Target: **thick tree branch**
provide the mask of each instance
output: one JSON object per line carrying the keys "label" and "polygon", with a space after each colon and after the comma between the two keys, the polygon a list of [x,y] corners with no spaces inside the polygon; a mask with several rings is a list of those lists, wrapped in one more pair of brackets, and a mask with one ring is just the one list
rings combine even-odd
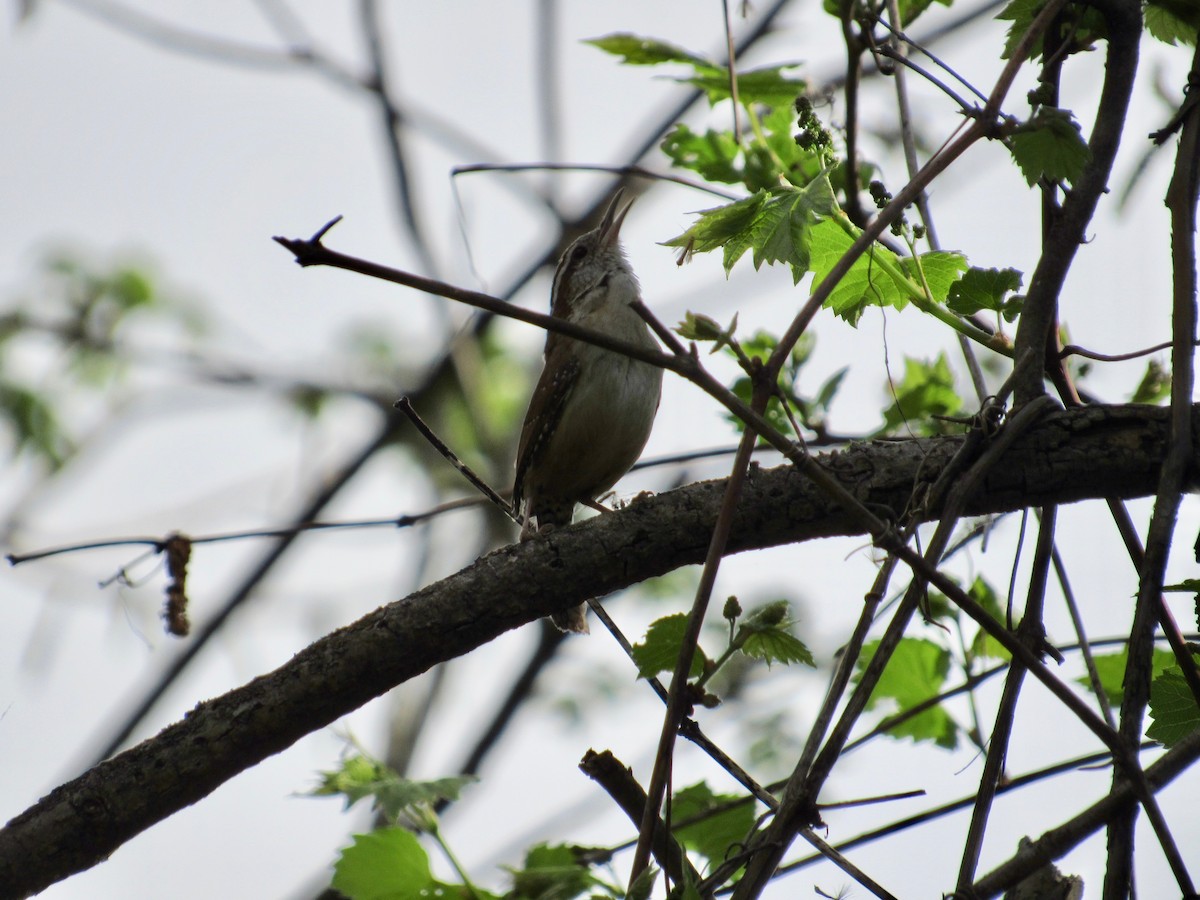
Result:
{"label": "thick tree branch", "polygon": [[[56,790],[0,830],[0,895],[24,896],[101,861],[136,834],[211,792],[226,780],[410,678],[535,619],[703,558],[723,491],[721,480],[693,484],[535,540],[499,549],[452,576],[385,607],[309,646],[280,668],[194,710],[180,722]],[[965,508],[969,516],[1093,498],[1152,495],[1168,445],[1168,412],[1151,406],[1085,407],[1051,414],[1020,439]],[[729,553],[829,536],[861,533],[854,514],[838,507],[809,480],[787,465],[768,470],[751,467],[729,542]],[[872,442],[816,457],[816,462],[862,502],[900,518],[915,488],[934,480],[961,443],[961,437],[899,442]],[[1193,468],[1186,476],[1192,485],[1199,475]]]}

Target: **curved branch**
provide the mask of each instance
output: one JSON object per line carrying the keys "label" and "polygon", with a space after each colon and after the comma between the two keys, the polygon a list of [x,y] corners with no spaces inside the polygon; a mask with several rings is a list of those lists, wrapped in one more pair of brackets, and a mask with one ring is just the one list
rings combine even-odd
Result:
{"label": "curved branch", "polygon": [[[96,864],[133,836],[206,795],[231,777],[438,663],[466,653],[509,630],[584,601],[703,558],[723,490],[723,481],[693,484],[531,541],[502,548],[450,577],[380,609],[314,643],[278,669],[199,707],[157,736],[101,764],[51,793],[0,830],[0,885],[5,896],[23,896]],[[966,505],[966,514],[986,514],[1033,505],[1153,494],[1169,442],[1168,411],[1143,406],[1080,408],[1052,414],[1023,436]],[[729,553],[861,531],[856,518],[789,465],[750,473],[729,542]],[[852,494],[874,508],[903,513],[915,483],[936,477],[962,443],[959,437],[891,443],[867,443],[815,459]]]}

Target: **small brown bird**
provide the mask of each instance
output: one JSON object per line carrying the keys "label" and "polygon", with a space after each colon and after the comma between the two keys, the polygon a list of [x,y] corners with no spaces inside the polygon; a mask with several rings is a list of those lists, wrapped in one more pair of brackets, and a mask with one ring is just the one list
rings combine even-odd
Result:
{"label": "small brown bird", "polygon": [[[636,462],[650,434],[661,394],[662,369],[549,331],[544,351],[545,363],[526,414],[518,449],[513,504],[518,511],[524,503],[522,540],[532,537],[535,519],[538,532],[570,523],[577,502],[602,510],[594,499],[610,489]],[[641,297],[638,282],[619,243],[619,230],[631,204],[621,205],[622,192],[617,192],[598,227],[575,240],[560,258],[553,281],[550,314],[653,350],[659,348],[647,325],[629,304]],[[551,617],[555,625],[566,631],[587,633],[586,605]]]}

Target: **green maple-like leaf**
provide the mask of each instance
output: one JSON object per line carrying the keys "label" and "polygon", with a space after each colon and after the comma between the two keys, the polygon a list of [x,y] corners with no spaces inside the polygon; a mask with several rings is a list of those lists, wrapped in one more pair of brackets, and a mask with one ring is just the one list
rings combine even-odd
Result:
{"label": "green maple-like leaf", "polygon": [[[943,689],[951,661],[949,651],[926,639],[903,638],[890,659],[868,702],[868,708],[875,708],[882,702],[891,702],[897,712],[903,712],[938,695]],[[886,732],[893,737],[910,737],[918,741],[931,741],[950,750],[957,746],[959,726],[940,704],[931,707],[890,729]],[[865,646],[858,667],[861,673],[880,645],[877,641]]]}
{"label": "green maple-like leaf", "polygon": [[604,51],[621,57],[623,63],[631,65],[656,65],[666,63],[684,63],[701,66],[709,65],[705,59],[673,44],[667,42],[628,33],[614,33],[603,37],[582,41]]}
{"label": "green maple-like leaf", "polygon": [[[807,83],[801,79],[790,77],[784,72],[794,66],[775,66],[737,72],[738,102],[743,105],[758,104],[779,108],[789,108],[796,98],[807,91]],[[711,105],[732,97],[729,70],[724,66],[708,64],[696,67],[695,74],[678,80],[703,90]]]}
{"label": "green maple-like leaf", "polygon": [[1170,396],[1171,386],[1171,374],[1157,359],[1151,359],[1143,376],[1130,401],[1134,403],[1158,404]]}
{"label": "green maple-like leaf", "polygon": [[1006,319],[1011,308],[1010,294],[1019,290],[1022,284],[1022,273],[1015,269],[984,269],[970,266],[959,280],[950,285],[947,297],[947,305],[949,309],[961,315],[967,316],[984,310],[1005,314]]}
{"label": "green maple-like leaf", "polygon": [[785,599],[764,605],[744,618],[739,628],[735,641],[747,656],[765,661],[768,665],[777,662],[785,665],[798,662],[815,668],[815,662],[807,646],[788,630],[788,616],[790,605]]}
{"label": "green maple-like leaf", "polygon": [[1156,676],[1151,684],[1150,712],[1153,722],[1147,730],[1147,736],[1169,747],[1196,731],[1200,726],[1200,708],[1181,670],[1176,666]]}
{"label": "green maple-like leaf", "polygon": [[383,763],[360,754],[345,758],[339,769],[321,773],[321,784],[309,793],[313,796],[344,795],[346,809],[364,798],[371,797],[375,808],[380,809],[390,821],[396,821],[406,814],[419,823],[431,816],[431,806],[444,801],[456,801],[463,787],[478,780],[475,776],[455,776],[430,780],[405,779]]}
{"label": "green maple-like leaf", "polygon": [[343,850],[334,868],[332,887],[351,900],[421,900],[429,895],[435,884],[431,871],[428,856],[414,834],[402,828],[392,827],[354,836],[351,846]]}
{"label": "green maple-like leaf", "polygon": [[884,411],[884,425],[879,434],[886,434],[906,430],[921,434],[941,434],[947,429],[933,416],[954,416],[964,404],[954,388],[954,379],[945,354],[940,354],[933,362],[905,358],[905,376],[901,382],[893,386],[894,403]]}
{"label": "green maple-like leaf", "polygon": [[[1101,687],[1113,707],[1118,707],[1122,704],[1124,685],[1124,678],[1127,665],[1127,652],[1123,650],[1114,653],[1095,655],[1093,661]],[[1160,674],[1176,665],[1175,654],[1169,650],[1156,649],[1153,654],[1151,664],[1152,678],[1157,678]],[[1074,680],[1091,690],[1092,685],[1090,679],[1086,674]]]}
{"label": "green maple-like leaf", "polygon": [[1090,157],[1090,151],[1082,136],[1080,127],[1069,111],[1042,105],[1031,120],[1010,136],[1011,153],[1031,187],[1044,178],[1050,182],[1063,182],[1074,183],[1081,175]]}
{"label": "green maple-like leaf", "polygon": [[581,863],[576,848],[566,845],[539,844],[531,848],[526,855],[523,867],[519,869],[508,869],[513,879],[513,892],[508,896],[525,900],[569,900],[582,894],[598,883],[586,864]]}
{"label": "green maple-like leaf", "polygon": [[746,802],[730,805],[743,798],[737,795],[715,794],[704,781],[680,790],[672,797],[671,815],[673,822],[683,822],[706,813],[711,813],[700,821],[675,829],[675,836],[684,846],[701,854],[715,862],[723,861],[731,848],[744,842],[754,823],[754,804]]}
{"label": "green maple-like leaf", "polygon": [[1200,28],[1200,5],[1193,0],[1148,0],[1144,10],[1144,22],[1146,30],[1156,39],[1172,46],[1177,44],[1195,46]]}
{"label": "green maple-like leaf", "polygon": [[694,171],[707,181],[733,184],[742,182],[743,176],[736,162],[740,150],[731,133],[708,130],[702,134],[694,132],[684,124],[678,124],[665,137],[660,146],[675,166]]}
{"label": "green maple-like leaf", "polygon": [[[643,641],[633,646],[633,659],[639,670],[639,677],[648,678],[663,672],[673,672],[680,653],[688,617],[684,612],[663,617],[651,624]],[[697,647],[693,657],[689,677],[696,678],[703,672],[706,658],[701,648]]]}
{"label": "green maple-like leaf", "polygon": [[760,191],[740,201],[700,211],[699,219],[685,232],[665,242],[665,246],[680,247],[689,253],[710,251],[719,248],[724,250],[724,266],[727,274],[747,250],[753,249],[753,262],[757,270],[763,263],[785,263],[791,267],[795,282],[808,270],[810,263],[810,242],[814,227],[836,207],[827,175],[823,174],[802,188],[784,187]]}

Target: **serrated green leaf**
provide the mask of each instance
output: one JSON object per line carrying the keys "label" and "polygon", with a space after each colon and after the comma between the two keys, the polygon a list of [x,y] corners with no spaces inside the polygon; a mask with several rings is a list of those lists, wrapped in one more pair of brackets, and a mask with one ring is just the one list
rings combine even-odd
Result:
{"label": "serrated green leaf", "polygon": [[[707,252],[725,246],[732,238],[748,235],[750,227],[769,197],[767,192],[761,191],[744,199],[728,204],[699,211],[700,218],[684,233],[661,244],[665,246],[685,248],[689,252]],[[728,259],[728,253],[725,267],[727,274],[738,257]],[[749,247],[748,242],[743,249]]]}
{"label": "serrated green leaf", "polygon": [[675,836],[685,847],[701,854],[713,862],[721,862],[726,858],[731,847],[741,844],[750,832],[754,822],[755,809],[753,802],[732,803],[745,798],[729,794],[715,794],[704,781],[677,791],[672,800],[671,814],[673,822],[683,822],[705,813],[712,813],[699,822],[674,829]]}
{"label": "serrated green leaf", "polygon": [[[1007,33],[1005,46],[1001,55],[1003,59],[1010,59],[1018,44],[1027,32],[1036,16],[1046,6],[1046,0],[1013,0],[995,18],[1014,22]],[[1089,48],[1097,39],[1106,33],[1104,18],[1093,8],[1073,7],[1070,12],[1075,16],[1063,24],[1064,32],[1070,35],[1072,42],[1065,52],[1069,54]],[[1041,57],[1044,49],[1042,37],[1038,35],[1031,48],[1028,59],[1034,61]]]}
{"label": "serrated green leaf", "polygon": [[816,665],[811,653],[804,643],[782,627],[756,629],[747,636],[741,646],[742,652],[751,657],[765,661],[769,665],[778,662],[786,665],[797,662],[815,668]]}
{"label": "serrated green leaf", "polygon": [[[1124,675],[1127,665],[1127,652],[1123,650],[1118,652],[1093,656],[1093,661],[1101,686],[1113,707],[1118,707],[1122,704]],[[1172,651],[1160,649],[1156,649],[1153,654],[1151,663],[1152,679],[1176,664],[1176,659]],[[1092,686],[1089,676],[1083,675],[1074,680],[1090,690]]]}
{"label": "serrated green leaf", "polygon": [[809,266],[809,237],[812,227],[835,208],[833,193],[827,178],[823,173],[803,188],[783,187],[760,191],[740,201],[701,211],[699,219],[684,233],[664,242],[665,246],[682,247],[688,252],[704,252],[724,247],[724,266],[727,273],[747,249],[754,248],[753,260],[756,270],[764,262],[782,262],[790,266],[797,282]]}
{"label": "serrated green leaf", "polygon": [[995,17],[999,20],[1007,20],[1013,23],[1007,32],[1005,45],[1001,55],[1001,59],[1009,59],[1039,11],[1045,5],[1045,0],[1013,0]]}
{"label": "serrated green leaf", "polygon": [[[908,302],[908,296],[875,260],[880,258],[899,268],[899,257],[877,244],[856,261],[827,297],[824,306],[851,324],[856,324],[868,306],[892,306],[902,309]],[[853,245],[853,238],[836,222],[826,219],[813,226],[810,237],[810,256],[814,287],[821,284],[830,271]]]}
{"label": "serrated green leaf", "polygon": [[1022,273],[1012,268],[1000,269],[985,269],[970,266],[961,278],[949,287],[947,305],[950,310],[965,316],[984,310],[1000,312],[1004,309],[1007,295],[1020,289],[1022,282]]}
{"label": "serrated green leaf", "polygon": [[1151,684],[1150,713],[1153,722],[1147,730],[1147,737],[1169,747],[1196,731],[1200,726],[1200,709],[1180,669],[1175,667],[1157,675]]}
{"label": "serrated green leaf", "polygon": [[951,288],[968,268],[967,261],[962,254],[944,251],[931,251],[912,258],[899,258],[900,267],[918,287],[927,287],[932,302],[942,304],[946,302]]}
{"label": "serrated green leaf", "polygon": [[827,176],[823,174],[803,188],[780,188],[773,190],[770,200],[763,206],[751,227],[751,243],[754,248],[753,263],[757,270],[763,262],[771,263],[780,262],[790,266],[796,284],[810,268],[810,247],[812,227],[830,214],[837,207]]}
{"label": "serrated green leaf", "polygon": [[[639,670],[639,677],[648,678],[656,675],[660,672],[673,672],[677,663],[684,636],[688,616],[684,612],[663,617],[651,624],[643,641],[633,646],[633,659]],[[697,647],[692,662],[689,678],[698,677],[704,670],[706,658],[701,648]]]}
{"label": "serrated green leaf", "polygon": [[415,835],[402,828],[391,827],[377,830],[367,834],[354,835],[352,845],[343,850],[335,866],[332,887],[352,900],[421,900],[434,885],[428,857]]}
{"label": "serrated green leaf", "polygon": [[1200,6],[1193,0],[1149,0],[1144,7],[1144,22],[1146,30],[1156,39],[1172,46],[1178,44],[1195,47],[1200,29]]}
{"label": "serrated green leaf", "polygon": [[539,844],[530,849],[526,854],[523,869],[508,869],[513,879],[513,891],[509,896],[526,900],[569,900],[582,894],[597,883],[586,865],[580,863],[578,854],[572,846]]}
{"label": "serrated green leaf", "polygon": [[[898,7],[902,26],[907,27],[925,10],[933,4],[934,0],[900,0]],[[824,10],[831,15],[841,18],[843,11],[844,0],[824,0]],[[936,0],[946,6],[951,6],[951,0]]]}
{"label": "serrated green leaf", "polygon": [[1143,377],[1131,398],[1132,403],[1158,404],[1170,396],[1171,386],[1171,373],[1165,369],[1157,359],[1150,359]]}
{"label": "serrated green leaf", "polygon": [[[968,591],[968,595],[987,611],[994,621],[1002,625],[1004,624],[1004,611],[1001,607],[996,590],[981,576],[977,576]],[[970,646],[971,656],[977,659],[984,658],[1005,661],[1011,659],[1011,652],[986,631],[980,626]]]}
{"label": "serrated green leaf", "polygon": [[[796,98],[807,91],[807,83],[803,80],[789,77],[783,72],[795,66],[774,66],[737,72],[738,102],[743,105],[762,104],[771,107],[790,107]],[[731,97],[729,69],[724,66],[701,62],[692,76],[678,79],[703,91],[711,106]]]}
{"label": "serrated green leaf", "polygon": [[[949,651],[926,639],[902,638],[893,654],[868,702],[868,708],[877,708],[883,701],[892,701],[896,712],[903,712],[937,695],[942,692],[951,661]],[[921,712],[886,732],[894,738],[910,737],[918,741],[932,741],[939,746],[951,749],[957,747],[959,727],[943,706],[939,704]],[[877,650],[880,642],[876,641],[865,646],[857,667],[860,674]]]}
{"label": "serrated green leaf", "polygon": [[879,434],[887,434],[903,428],[918,434],[938,434],[946,431],[942,423],[930,417],[937,416],[953,416],[963,408],[963,402],[954,389],[954,379],[944,352],[932,362],[905,357],[905,375],[902,381],[893,387],[894,401],[884,412],[884,425]]}
{"label": "serrated green leaf", "polygon": [[372,797],[374,808],[380,809],[390,821],[396,821],[403,815],[410,815],[420,824],[430,814],[429,808],[440,802],[457,800],[463,787],[478,780],[475,776],[455,776],[430,780],[411,780],[402,777],[382,762],[359,754],[345,758],[339,769],[321,773],[321,784],[309,793],[314,796],[344,795],[347,808],[367,797]]}
{"label": "serrated green leaf", "polygon": [[1080,127],[1069,111],[1045,106],[1039,108],[1034,117],[1010,136],[1010,151],[1030,186],[1037,184],[1043,178],[1051,182],[1064,182],[1073,183],[1078,179],[1090,157],[1090,151],[1082,136]]}
{"label": "serrated green leaf", "polygon": [[660,145],[662,150],[671,160],[673,165],[694,171],[708,181],[733,184],[742,182],[742,172],[735,163],[740,150],[731,133],[708,130],[703,134],[696,133],[683,124],[677,124],[673,130],[667,134]]}
{"label": "serrated green leaf", "polygon": [[809,245],[811,226],[815,218],[801,191],[778,190],[763,207],[751,227],[751,245],[754,249],[753,262],[756,271],[764,263],[785,263],[791,266],[794,284],[807,272],[810,264]]}
{"label": "serrated green leaf", "polygon": [[622,62],[631,65],[656,65],[664,63],[677,62],[706,67],[710,64],[703,58],[673,44],[655,39],[643,37],[629,33],[614,33],[609,35],[582,41],[608,53],[622,57]]}

